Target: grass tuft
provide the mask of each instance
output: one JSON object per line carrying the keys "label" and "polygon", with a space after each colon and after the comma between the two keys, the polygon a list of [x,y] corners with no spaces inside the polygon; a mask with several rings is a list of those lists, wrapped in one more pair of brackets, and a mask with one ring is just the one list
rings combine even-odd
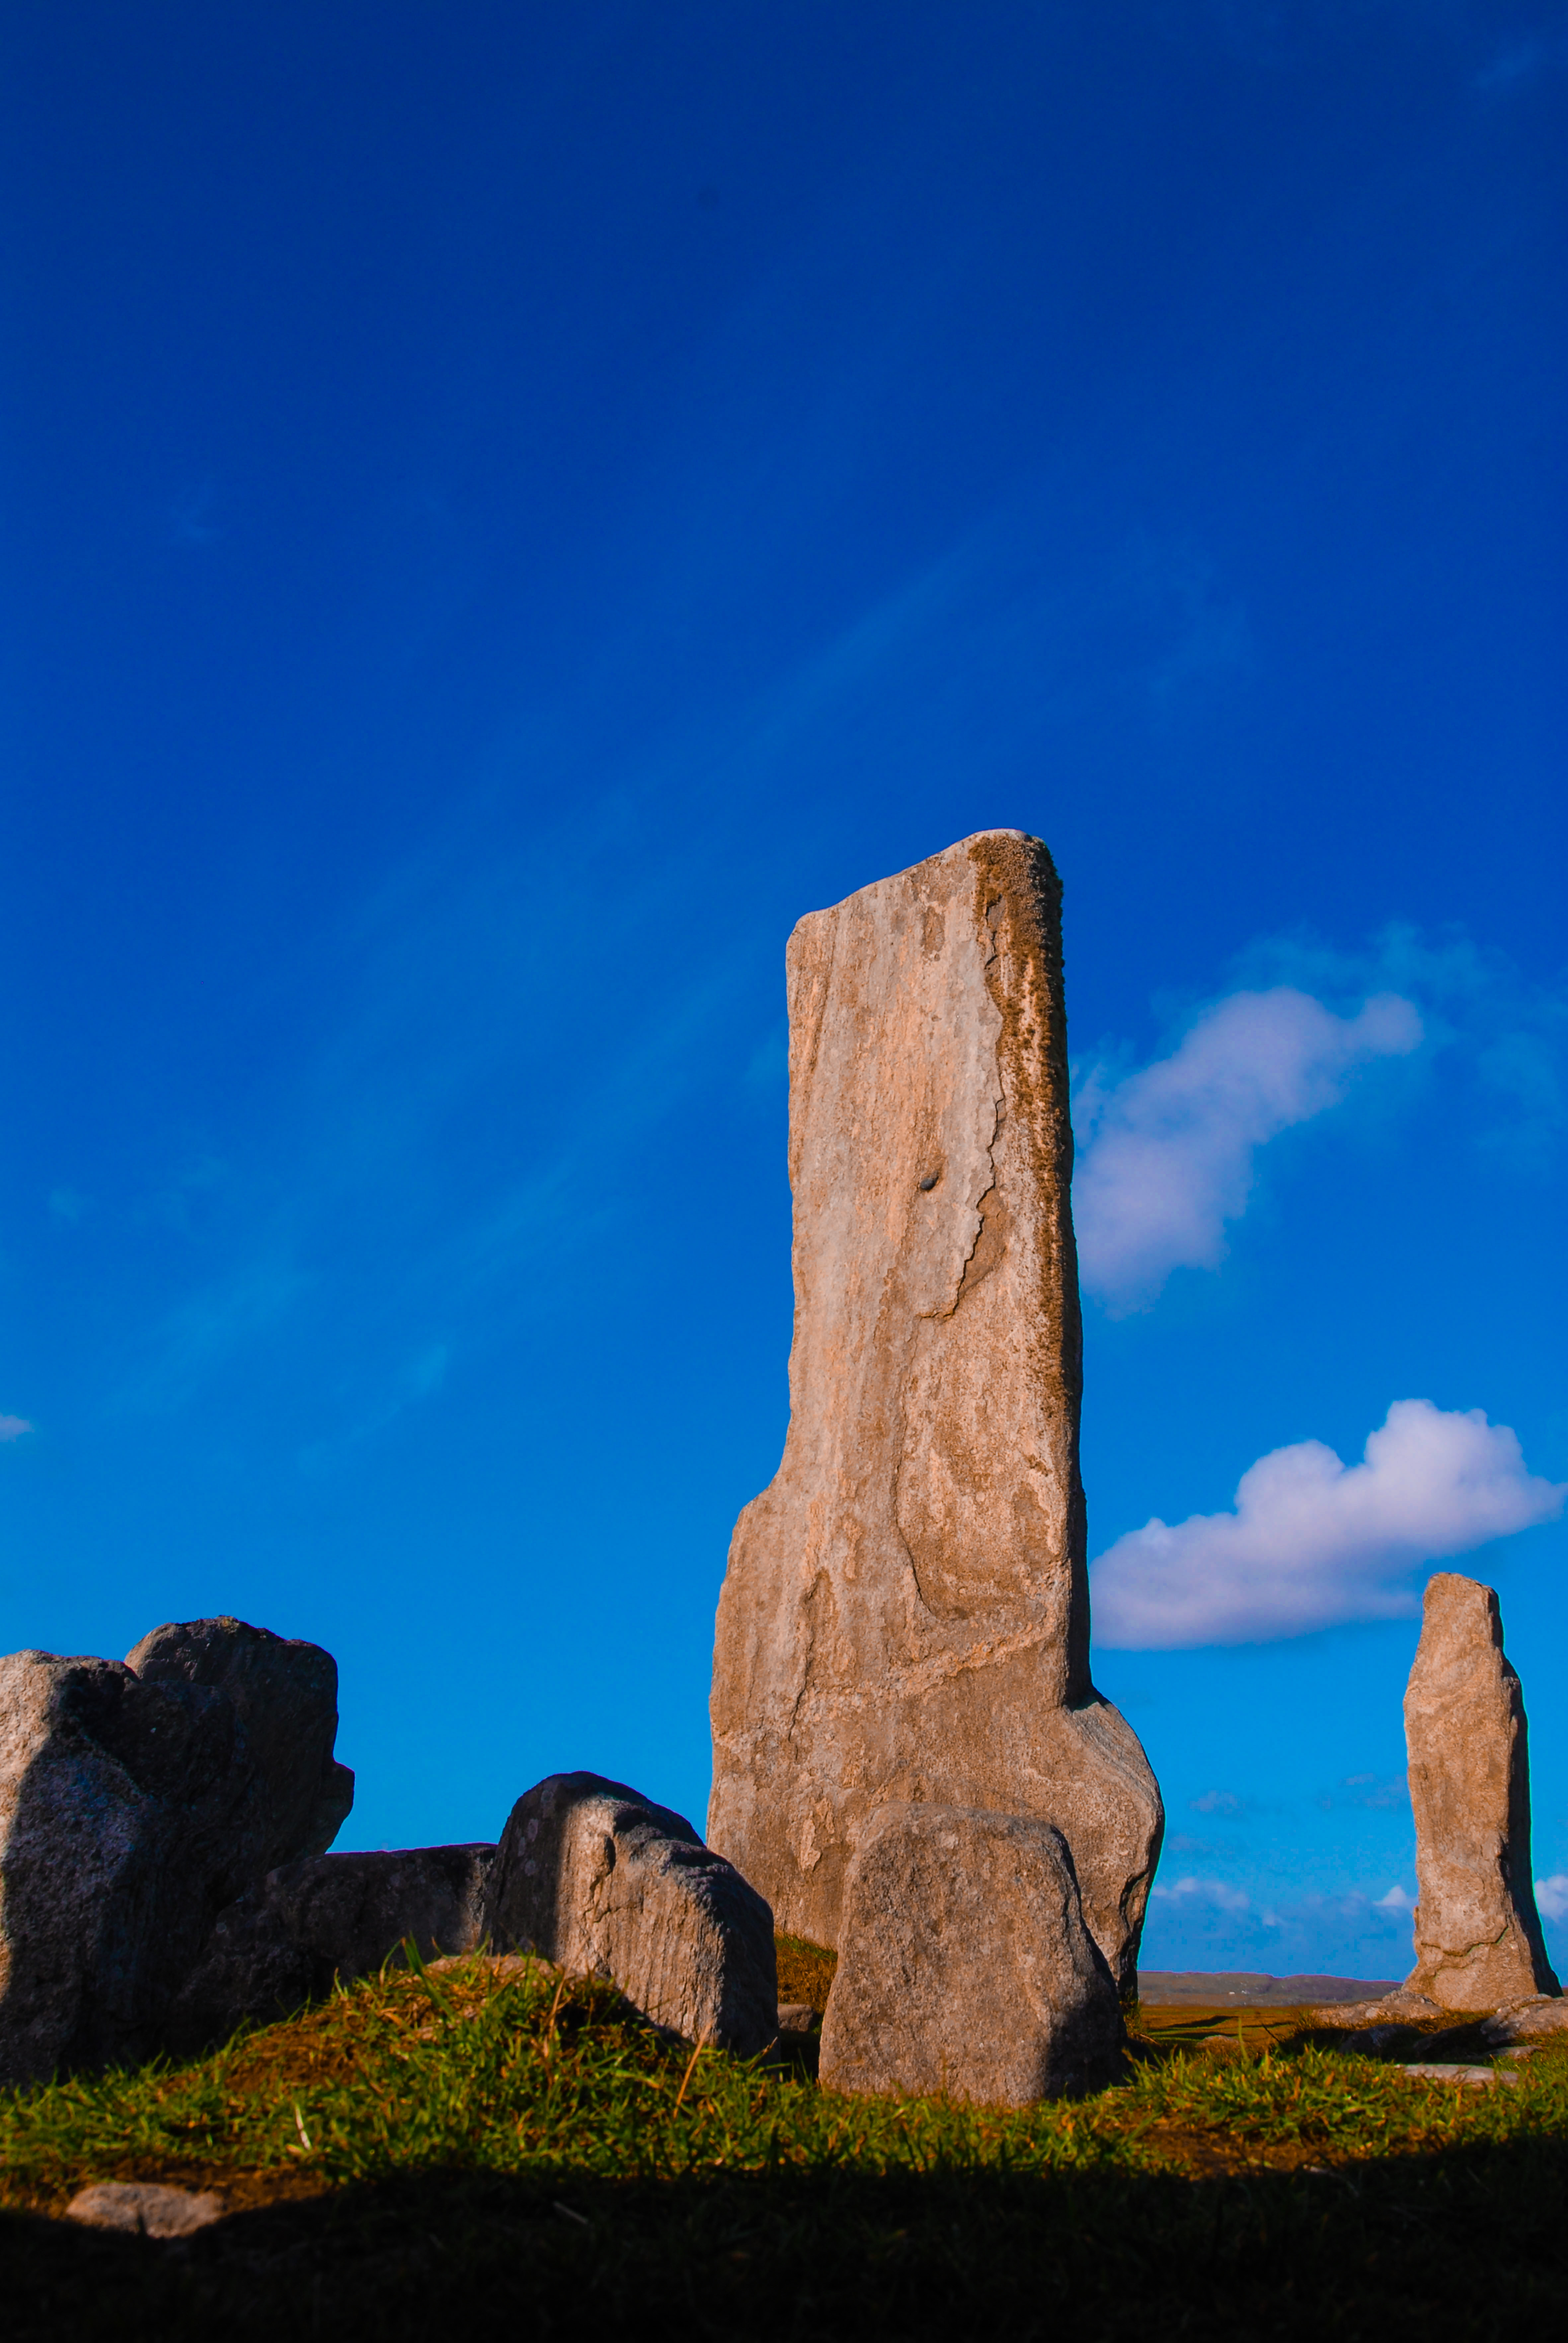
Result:
{"label": "grass tuft", "polygon": [[[11,2333],[180,2337],[200,2333],[413,2336],[461,2308],[548,2335],[963,2335],[992,2326],[1015,2335],[1140,2336],[1171,2326],[1189,2335],[1478,2335],[1568,2304],[1568,2055],[1547,2050],[1521,2064],[1517,2084],[1479,2090],[1425,2081],[1270,2026],[1216,2046],[1141,2036],[1126,2080],[1088,2099],[1018,2110],[832,2094],[789,2057],[749,2062],[670,2042],[638,2020],[609,1986],[527,1961],[473,1958],[361,1979],[286,2023],[242,2034],[216,2055],[0,2094],[0,2185]],[[177,2248],[90,2236],[53,2218],[87,2181],[136,2178],[219,2191],[234,2217]]]}

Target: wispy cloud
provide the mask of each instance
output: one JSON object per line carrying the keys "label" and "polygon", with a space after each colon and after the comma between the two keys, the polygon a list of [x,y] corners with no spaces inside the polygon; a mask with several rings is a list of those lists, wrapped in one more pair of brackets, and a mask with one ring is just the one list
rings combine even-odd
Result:
{"label": "wispy cloud", "polygon": [[1558,1515],[1568,1490],[1529,1473],[1513,1431],[1489,1423],[1482,1410],[1444,1412],[1423,1399],[1394,1402],[1382,1426],[1368,1437],[1363,1462],[1349,1468],[1321,1441],[1297,1443],[1265,1454],[1241,1477],[1232,1510],[1168,1525],[1158,1518],[1117,1541],[1095,1564],[1092,1582],[1096,1636],[1111,1648],[1171,1648],[1281,1639],[1346,1622],[1409,1615],[1417,1606],[1409,1574],[1422,1564],[1453,1555]]}
{"label": "wispy cloud", "polygon": [[1151,1305],[1176,1268],[1216,1269],[1227,1254],[1226,1230],[1246,1212],[1256,1181],[1259,1151],[1283,1132],[1335,1107],[1379,1065],[1421,1054],[1465,1085],[1462,1121],[1479,1151],[1528,1175],[1553,1162],[1568,1131],[1568,991],[1525,977],[1504,955],[1455,933],[1431,939],[1410,926],[1392,925],[1363,950],[1347,950],[1302,933],[1258,940],[1231,967],[1230,989],[1193,1009],[1171,1047],[1141,1067],[1111,1044],[1075,1068],[1073,1112],[1080,1152],[1073,1196],[1083,1286],[1117,1315]]}
{"label": "wispy cloud", "polygon": [[0,1414],[0,1443],[10,1443],[35,1431],[35,1427],[30,1421],[13,1414]]}
{"label": "wispy cloud", "polygon": [[1390,1915],[1402,1916],[1413,1913],[1415,1906],[1415,1897],[1401,1885],[1397,1883],[1382,1896],[1374,1900],[1372,1908]]}
{"label": "wispy cloud", "polygon": [[1174,1903],[1185,1902],[1205,1904],[1229,1914],[1245,1913],[1251,1909],[1251,1899],[1245,1892],[1225,1882],[1186,1876],[1170,1883],[1157,1881],[1151,1892],[1154,1896]]}
{"label": "wispy cloud", "polygon": [[1171,1054],[1118,1080],[1098,1066],[1082,1081],[1075,1104],[1075,1123],[1088,1140],[1074,1185],[1074,1207],[1082,1283],[1120,1312],[1151,1302],[1176,1267],[1215,1268],[1225,1253],[1225,1225],[1243,1213],[1253,1182],[1255,1151],[1273,1138],[1339,1102],[1352,1071],[1378,1058],[1407,1055],[1420,1045],[1424,1029],[1413,1002],[1395,993],[1377,993],[1352,1016],[1342,1017],[1298,988],[1280,986],[1266,991],[1238,990],[1201,1012]]}
{"label": "wispy cloud", "polygon": [[1568,1874],[1559,1873],[1536,1880],[1534,1884],[1536,1899],[1540,1912],[1553,1922],[1568,1920]]}

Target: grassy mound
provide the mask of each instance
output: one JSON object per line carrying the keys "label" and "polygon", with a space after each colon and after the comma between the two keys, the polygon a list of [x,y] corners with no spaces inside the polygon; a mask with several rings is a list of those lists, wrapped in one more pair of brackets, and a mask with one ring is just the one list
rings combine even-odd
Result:
{"label": "grassy mound", "polygon": [[[201,2062],[76,2079],[0,2097],[0,2283],[12,2337],[412,2337],[477,2314],[528,2337],[1137,2337],[1482,2336],[1568,2307],[1568,2056],[1551,2051],[1523,2063],[1516,2085],[1479,2090],[1422,2081],[1290,2036],[1272,2011],[1258,2042],[1228,2013],[1221,2043],[1141,2041],[1127,2081],[1088,2100],[1014,2112],[927,2101],[857,2100],[819,2089],[807,2046],[768,2064],[674,2046],[630,2016],[609,1989],[528,1963],[472,1960],[365,1979],[286,2024],[247,2034]],[[223,2194],[230,2217],[177,2245],[87,2232],[55,2216],[88,2180],[159,2180]]]}

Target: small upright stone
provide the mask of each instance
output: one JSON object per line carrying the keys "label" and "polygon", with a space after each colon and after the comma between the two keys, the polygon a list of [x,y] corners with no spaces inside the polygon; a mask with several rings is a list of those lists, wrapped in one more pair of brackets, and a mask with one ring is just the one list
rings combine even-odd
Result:
{"label": "small upright stone", "polygon": [[909,1802],[980,1808],[1057,1825],[1070,1845],[1086,1919],[1124,1994],[1132,1991],[1140,1932],[1163,1822],[1157,1784],[1134,1733],[1091,1682],[1084,1503],[1079,1472],[1081,1328],[1070,1199],[1072,1157],[1057,873],[1040,840],[1001,830],[978,835],[799,922],[788,948],[795,1311],[788,1442],[777,1477],[739,1518],[719,1608],[711,1705],[715,1765],[709,1835],[767,1896],[785,1930],[839,1946],[849,1867],[879,1806]]}
{"label": "small upright stone", "polygon": [[489,1933],[498,1950],[536,1952],[574,1974],[607,1976],[643,2016],[694,2042],[751,2056],[766,2047],[778,2033],[777,1974],[772,1916],[767,1904],[727,1861],[706,1847],[688,1821],[626,1787],[588,1773],[550,1776],[517,1802],[499,1843],[495,1867]]}
{"label": "small upright stone", "polygon": [[1427,1996],[1448,2010],[1493,2011],[1532,1996],[1561,1990],[1547,1959],[1531,1881],[1527,1725],[1518,1676],[1505,1657],[1496,1592],[1460,1574],[1433,1574],[1425,1592],[1422,1629],[1404,1701],[1410,1790],[1416,1827],[1418,1901],[1413,1921],[1417,1960],[1404,1991]]}
{"label": "small upright stone", "polygon": [[1111,2079],[1119,2066],[1122,2030],[1117,1991],[1106,1961],[1085,1926],[1070,1854],[1060,1831],[1037,1819],[933,1805],[884,1806],[865,1835],[849,1873],[839,1963],[821,2033],[820,2080],[827,2087],[864,2093],[939,2094],[984,2104],[1019,2105],[1082,2091]]}

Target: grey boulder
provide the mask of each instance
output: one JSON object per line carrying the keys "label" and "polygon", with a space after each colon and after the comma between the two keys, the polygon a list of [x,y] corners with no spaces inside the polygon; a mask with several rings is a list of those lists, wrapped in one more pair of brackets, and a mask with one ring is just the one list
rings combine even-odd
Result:
{"label": "grey boulder", "polygon": [[331,1758],[336,1723],[336,1667],[319,1648],[224,1620],[160,1630],[136,1647],[132,1664],[25,1651],[0,1658],[0,2081],[24,2082],[68,2067],[143,2057],[164,2046],[175,1997],[197,1960],[217,1914],[277,1863],[316,1847],[347,1811],[353,1778]]}
{"label": "grey boulder", "polygon": [[177,1996],[168,2032],[172,2048],[190,2052],[228,2036],[244,2019],[270,2022],[329,1991],[335,1982],[370,1974],[410,1939],[423,1960],[469,1952],[482,1942],[494,1846],[479,1843],[424,1849],[317,1855],[280,1866],[219,1916],[202,1957]]}
{"label": "grey boulder", "polygon": [[549,1776],[517,1802],[498,1845],[491,1897],[489,1933],[498,1951],[536,1952],[573,1974],[607,1976],[642,2016],[688,2039],[750,2056],[766,2047],[778,2033],[777,1974],[771,1909],[731,1865],[705,1846],[689,1821],[627,1787],[589,1773]]}
{"label": "grey boulder", "polygon": [[1499,2046],[1549,2038],[1568,2032],[1568,1997],[1559,1996],[1533,1996],[1504,2008],[1482,2021],[1479,2031],[1489,2046]]}
{"label": "grey boulder", "polygon": [[1072,1858],[1061,1832],[1039,1818],[949,1806],[905,1805],[884,1807],[865,1836],[848,1874],[839,1963],[822,2028],[819,2077],[824,2086],[860,2093],[938,2095],[984,2104],[1023,2105],[1094,2087],[1118,2072],[1123,2036],[1117,1987],[1102,1953],[1085,1924]]}

